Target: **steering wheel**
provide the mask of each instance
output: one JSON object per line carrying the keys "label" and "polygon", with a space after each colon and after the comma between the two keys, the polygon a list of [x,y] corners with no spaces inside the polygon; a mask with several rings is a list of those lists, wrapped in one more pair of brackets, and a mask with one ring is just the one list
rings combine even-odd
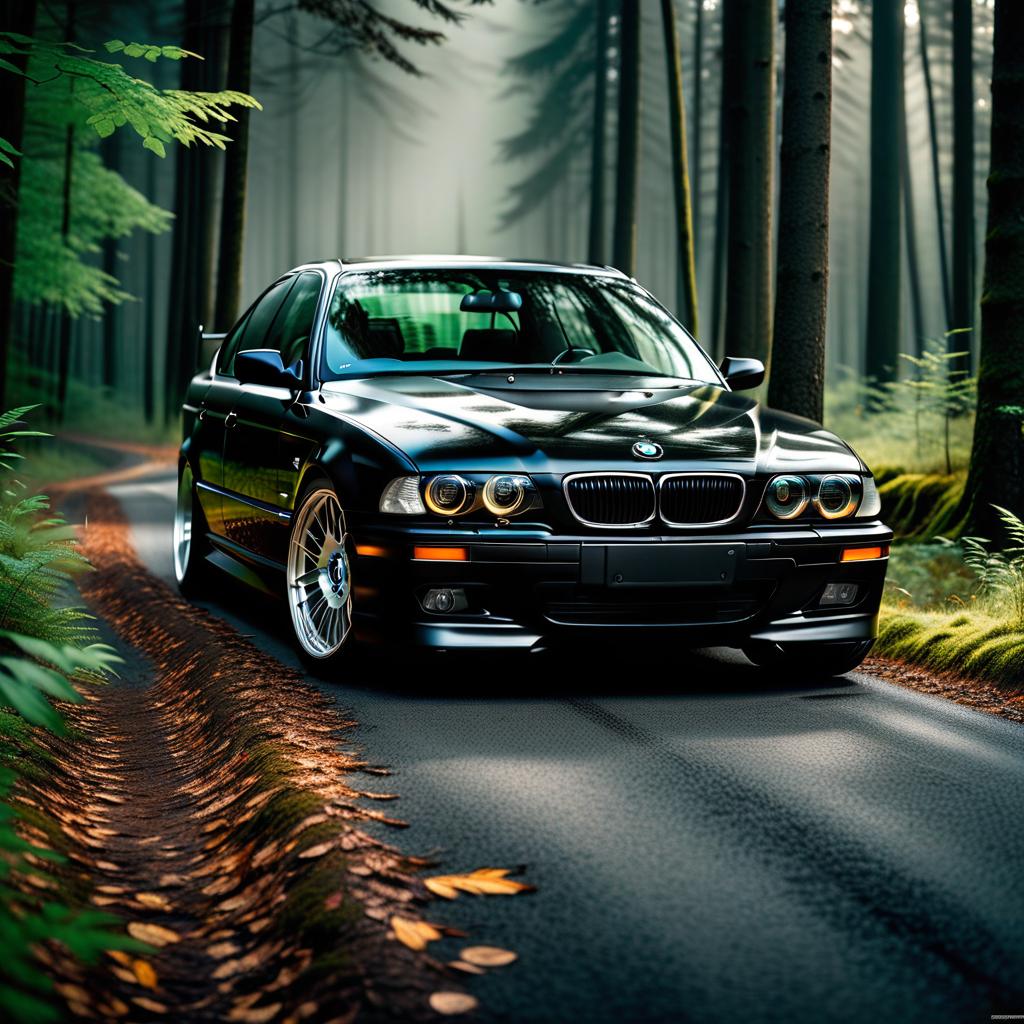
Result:
{"label": "steering wheel", "polygon": [[564,361],[567,357],[571,357],[576,353],[585,353],[591,357],[597,354],[595,350],[584,347],[566,347],[551,360],[551,365],[556,365]]}

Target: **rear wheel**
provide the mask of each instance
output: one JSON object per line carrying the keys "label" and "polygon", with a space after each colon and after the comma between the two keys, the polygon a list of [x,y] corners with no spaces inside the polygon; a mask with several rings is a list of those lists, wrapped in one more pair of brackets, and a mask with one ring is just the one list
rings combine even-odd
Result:
{"label": "rear wheel", "polygon": [[320,484],[310,489],[301,499],[294,519],[289,542],[286,578],[287,598],[294,635],[300,651],[305,658],[320,666],[336,663],[351,648],[353,597],[351,565],[351,540],[347,530],[345,516],[335,492],[328,486]]}
{"label": "rear wheel", "polygon": [[844,674],[857,668],[866,656],[873,644],[873,640],[849,642],[797,642],[786,644],[755,642],[744,647],[743,652],[750,661],[762,668],[804,676],[832,677]]}
{"label": "rear wheel", "polygon": [[196,498],[194,480],[190,465],[186,461],[179,469],[178,485],[173,532],[173,557],[175,577],[180,591],[187,596],[194,594],[205,576],[207,564],[205,558],[207,552],[205,520]]}

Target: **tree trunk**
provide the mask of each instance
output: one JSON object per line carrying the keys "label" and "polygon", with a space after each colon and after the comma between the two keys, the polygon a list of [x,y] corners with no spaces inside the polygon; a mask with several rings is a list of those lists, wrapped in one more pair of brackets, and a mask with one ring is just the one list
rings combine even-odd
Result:
{"label": "tree trunk", "polygon": [[[950,335],[948,340],[949,352],[970,352],[975,324],[975,280],[974,119],[972,29],[972,0],[953,0],[953,119],[952,286],[953,312],[952,329],[969,331]],[[963,372],[969,368],[970,357],[951,365],[952,372]]]}
{"label": "tree trunk", "polygon": [[773,181],[775,143],[774,120],[774,40],[776,4],[771,0],[726,0],[726,6],[735,9],[732,37],[725,40],[723,53],[727,55],[723,69],[736,75],[735,100],[729,120],[729,213],[725,337],[725,352],[754,356],[768,362],[772,331],[771,277]]}
{"label": "tree trunk", "polygon": [[694,248],[695,252],[699,251],[699,242],[701,231],[702,168],[703,106],[703,0],[697,0],[694,13],[692,113],[690,136],[690,151],[691,205],[692,213]]}
{"label": "tree trunk", "polygon": [[[67,309],[62,307],[60,313],[57,416],[59,422],[63,422],[66,414],[66,403],[69,380],[72,336],[72,319]],[[70,119],[65,129],[61,236],[63,248],[67,247],[70,234],[72,194],[74,165],[74,123]],[[67,3],[64,37],[67,42],[74,42],[76,6],[72,0]],[[73,90],[75,84],[71,79],[68,90]],[[69,94],[69,106],[72,101]]]}
{"label": "tree trunk", "polygon": [[[7,375],[13,324],[13,292],[16,252],[18,201],[22,158],[14,156],[10,167],[0,162],[0,410],[7,408]],[[0,106],[0,137],[21,152],[23,139],[25,107],[25,79],[21,74],[5,73],[4,87],[5,97]],[[14,0],[4,5],[4,29],[30,36],[34,33],[36,3]],[[8,55],[6,59],[24,72],[27,65],[27,57]]]}
{"label": "tree trunk", "polygon": [[608,0],[597,0],[595,11],[595,34],[593,119],[591,136],[588,241],[588,261],[595,265],[604,265],[607,261],[605,255],[605,154],[607,112],[608,42]]}
{"label": "tree trunk", "polygon": [[727,71],[735,39],[735,9],[731,4],[723,3],[721,10],[721,61],[716,189],[715,235],[713,262],[712,305],[712,325],[711,336],[708,340],[709,348],[715,359],[720,360],[724,354],[725,308],[726,277],[728,253],[729,197],[729,171],[730,121],[735,92],[735,77]]}
{"label": "tree trunk", "polygon": [[[119,309],[117,303],[108,303],[104,311],[102,327],[102,380],[105,388],[114,389],[118,382],[118,355],[117,348],[119,317]],[[105,167],[115,171],[120,171],[120,135],[116,133],[102,140],[100,146],[100,151]],[[102,244],[102,270],[113,277],[117,277],[118,265],[119,243],[116,237],[105,238]]]}
{"label": "tree trunk", "polygon": [[[165,356],[165,416],[169,422],[176,417],[187,385],[196,369],[200,325],[209,322],[211,288],[214,211],[213,194],[212,155],[205,146],[176,147],[176,171],[167,342]],[[184,59],[181,68],[181,89],[202,91],[218,88],[219,75],[215,29],[203,24],[205,4],[200,0],[185,0],[184,48],[208,56],[207,60]]]}
{"label": "tree trunk", "polygon": [[622,0],[620,11],[620,63],[617,132],[617,156],[615,213],[613,239],[613,263],[618,269],[631,276],[636,272],[636,221],[639,142],[640,62],[640,9],[636,0]]}
{"label": "tree trunk", "polygon": [[993,504],[1021,514],[1024,509],[1024,442],[1022,436],[1024,393],[1024,5],[1017,0],[996,0],[992,81],[991,159],[988,181],[989,206],[981,310],[981,337],[977,413],[969,474],[964,497],[968,533],[1005,543],[1007,539]]}
{"label": "tree trunk", "polygon": [[[157,289],[156,263],[157,253],[156,234],[148,232],[145,244],[145,300],[146,304],[145,317],[146,329],[143,350],[143,412],[147,423],[154,422],[156,415],[155,400],[155,359],[157,311],[156,297]],[[146,154],[146,181],[147,197],[152,203],[157,201],[157,158],[155,154]]]}
{"label": "tree trunk", "polygon": [[823,414],[825,347],[829,267],[829,192],[831,145],[832,37],[832,0],[787,0],[785,11],[785,60],[780,171],[779,227],[776,298],[769,405],[821,422]]}
{"label": "tree trunk", "polygon": [[909,149],[909,129],[904,90],[902,106],[903,114],[901,129],[900,159],[903,191],[904,234],[908,275],[908,279],[914,336],[912,350],[917,357],[923,353],[926,332],[918,252],[912,176]]}
{"label": "tree trunk", "polygon": [[873,5],[872,25],[871,118],[870,164],[871,168],[870,228],[866,341],[866,375],[877,382],[897,380],[900,346],[901,303],[900,114],[898,99],[902,92],[903,64],[903,4],[894,0],[880,0]]}
{"label": "tree trunk", "polygon": [[925,87],[930,140],[930,153],[939,250],[939,257],[944,314],[947,329],[951,328],[953,322],[945,215],[940,166],[940,145],[930,59],[928,52],[927,31],[927,0],[918,0],[920,53]]}
{"label": "tree trunk", "polygon": [[691,200],[688,163],[683,83],[678,34],[672,0],[661,0],[661,9],[667,74],[675,204],[675,227],[678,268],[678,288],[676,310],[684,324],[695,336],[698,332],[698,308]]}
{"label": "tree trunk", "polygon": [[[237,121],[226,129],[232,140],[224,156],[224,171],[217,274],[217,289],[213,326],[215,330],[226,331],[233,325],[238,316],[241,299],[247,188],[247,173],[249,130],[249,109],[240,106],[233,111]],[[247,93],[251,91],[252,42],[254,18],[254,0],[234,0],[231,17],[227,74],[227,89]]]}

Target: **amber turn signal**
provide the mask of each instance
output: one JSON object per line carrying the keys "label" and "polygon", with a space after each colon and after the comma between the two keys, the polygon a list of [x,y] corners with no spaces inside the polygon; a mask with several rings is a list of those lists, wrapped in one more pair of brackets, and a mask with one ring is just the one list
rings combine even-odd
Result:
{"label": "amber turn signal", "polygon": [[463,547],[438,547],[416,546],[414,550],[414,558],[418,560],[463,561],[468,561],[468,550]]}
{"label": "amber turn signal", "polygon": [[842,550],[841,562],[850,562],[879,559],[888,556],[889,552],[889,544],[868,547],[846,548]]}

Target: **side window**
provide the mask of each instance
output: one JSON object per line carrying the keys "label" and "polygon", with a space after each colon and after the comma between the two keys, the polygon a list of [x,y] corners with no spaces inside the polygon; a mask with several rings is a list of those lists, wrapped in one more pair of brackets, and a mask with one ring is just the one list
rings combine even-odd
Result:
{"label": "side window", "polygon": [[285,301],[261,347],[279,349],[284,365],[289,366],[305,356],[313,326],[322,283],[322,277],[313,271],[300,274]]}
{"label": "side window", "polygon": [[286,278],[272,286],[257,302],[243,322],[239,325],[225,342],[222,358],[219,362],[218,371],[232,377],[236,352],[266,347],[265,338],[284,299],[294,282],[294,278]]}

